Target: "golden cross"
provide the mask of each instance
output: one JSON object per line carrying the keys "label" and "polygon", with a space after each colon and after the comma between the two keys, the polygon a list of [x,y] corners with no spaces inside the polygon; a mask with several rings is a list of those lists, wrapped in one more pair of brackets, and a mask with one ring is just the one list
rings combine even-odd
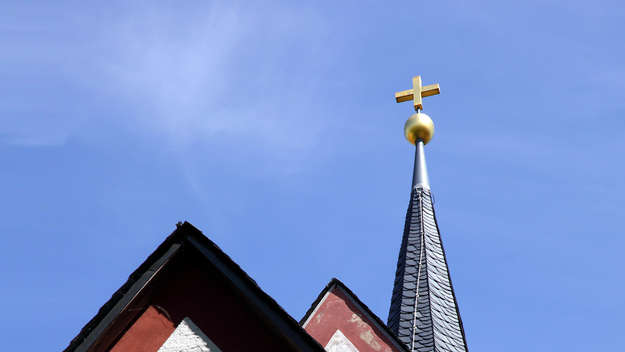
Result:
{"label": "golden cross", "polygon": [[418,111],[423,109],[422,101],[422,97],[425,97],[440,94],[440,87],[438,83],[425,86],[422,87],[422,82],[420,76],[414,76],[413,79],[413,89],[406,90],[399,92],[395,93],[396,102],[398,103],[413,100],[415,110]]}

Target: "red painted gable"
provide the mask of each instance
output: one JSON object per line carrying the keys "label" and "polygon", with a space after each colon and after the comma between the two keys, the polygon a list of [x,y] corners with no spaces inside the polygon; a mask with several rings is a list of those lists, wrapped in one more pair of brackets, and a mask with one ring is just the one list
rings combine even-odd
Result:
{"label": "red painted gable", "polygon": [[403,350],[389,334],[372,315],[353,295],[338,284],[331,286],[315,306],[311,307],[312,311],[304,322],[303,326],[307,332],[317,340],[322,346],[326,346],[336,331],[340,330],[347,339],[361,352],[399,352]]}
{"label": "red painted gable", "polygon": [[84,351],[88,352],[123,351],[156,352],[175,330],[182,320],[188,318],[204,337],[223,351],[278,351],[323,352],[323,348],[291,317],[270,297],[229,257],[215,244],[189,223],[178,223],[176,229],[129,277],[71,342],[65,352]]}
{"label": "red painted gable", "polygon": [[[266,322],[240,299],[238,294],[228,283],[227,279],[216,270],[203,264],[203,258],[195,251],[188,248],[176,256],[171,262],[144,290],[142,296],[137,298],[133,307],[128,307],[127,312],[137,311],[141,313],[128,325],[121,321],[109,331],[122,331],[113,344],[101,343],[94,351],[110,351],[120,352],[125,351],[156,352],[183,319],[188,316],[222,351],[237,351],[256,350],[262,345],[262,350],[285,351],[290,349],[285,346],[285,341],[273,333],[268,327]],[[245,338],[232,338],[235,336],[245,336]]]}

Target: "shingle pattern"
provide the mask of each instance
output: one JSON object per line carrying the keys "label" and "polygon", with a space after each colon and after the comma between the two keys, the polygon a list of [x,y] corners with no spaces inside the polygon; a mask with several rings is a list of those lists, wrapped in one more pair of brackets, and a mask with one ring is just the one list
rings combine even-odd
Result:
{"label": "shingle pattern", "polygon": [[444,251],[435,217],[430,190],[422,187],[415,187],[411,194],[411,200],[408,208],[397,268],[388,321],[388,326],[411,351],[428,352],[448,352],[468,351],[461,320],[449,274]]}

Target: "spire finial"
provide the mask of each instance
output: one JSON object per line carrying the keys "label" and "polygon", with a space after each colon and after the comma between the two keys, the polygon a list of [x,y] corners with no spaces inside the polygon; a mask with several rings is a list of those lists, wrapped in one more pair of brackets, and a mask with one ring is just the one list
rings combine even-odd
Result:
{"label": "spire finial", "polygon": [[396,102],[398,103],[412,100],[416,113],[411,116],[406,122],[404,129],[405,135],[407,140],[416,145],[417,141],[422,140],[423,144],[427,144],[433,136],[434,132],[434,125],[432,119],[427,115],[421,112],[423,108],[422,97],[425,97],[440,94],[440,87],[438,83],[426,86],[422,86],[421,76],[415,76],[413,79],[413,88],[411,89],[395,93]]}
{"label": "spire finial", "polygon": [[413,87],[412,89],[394,93],[397,103],[413,100],[413,104],[416,111],[406,122],[404,128],[405,137],[410,142],[415,145],[415,161],[412,187],[422,187],[428,189],[430,188],[429,183],[425,158],[424,147],[431,139],[434,133],[434,124],[431,118],[426,114],[419,111],[423,109],[422,101],[422,97],[440,94],[440,88],[439,84],[434,84],[423,87],[420,75],[413,77]]}

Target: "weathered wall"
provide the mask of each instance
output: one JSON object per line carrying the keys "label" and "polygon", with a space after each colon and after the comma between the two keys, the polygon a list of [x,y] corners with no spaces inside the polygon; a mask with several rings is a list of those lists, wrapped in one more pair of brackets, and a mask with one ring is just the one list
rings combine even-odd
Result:
{"label": "weathered wall", "polygon": [[383,331],[379,330],[371,320],[366,316],[365,312],[355,305],[353,301],[342,290],[336,286],[325,294],[326,295],[304,325],[305,330],[318,341],[321,345],[326,346],[337,330],[340,330],[345,337],[356,347],[359,352],[389,352],[401,351],[394,348],[392,343],[388,339]]}

